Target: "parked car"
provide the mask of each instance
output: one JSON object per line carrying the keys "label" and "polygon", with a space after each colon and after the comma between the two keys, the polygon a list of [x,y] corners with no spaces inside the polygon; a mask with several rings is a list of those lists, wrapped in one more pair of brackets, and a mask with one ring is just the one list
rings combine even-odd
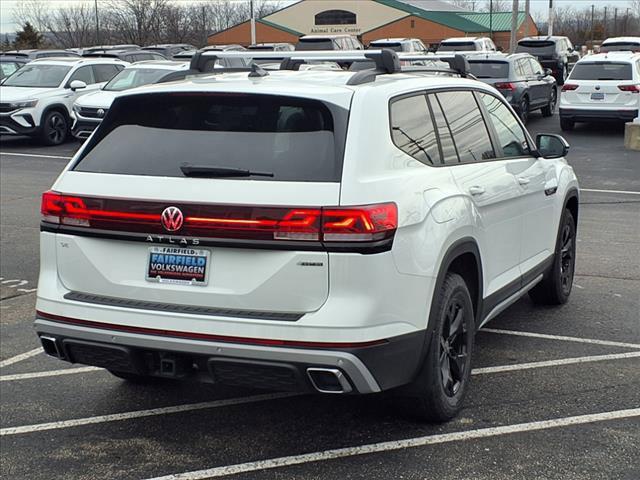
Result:
{"label": "parked car", "polygon": [[101,45],[83,48],[81,53],[84,54],[95,52],[110,50],[139,50],[141,47],[135,44],[120,44],[116,45]]}
{"label": "parked car", "polygon": [[17,50],[7,51],[2,54],[15,57],[22,57],[31,60],[56,57],[58,58],[71,57],[76,58],[79,56],[73,52],[65,50],[57,49],[29,49],[25,50]]}
{"label": "parked car", "polygon": [[600,48],[600,53],[604,53],[616,51],[623,51],[640,52],[640,37],[612,37],[606,39],[602,44]]}
{"label": "parked car", "polygon": [[489,53],[496,52],[497,49],[492,39],[487,37],[461,37],[457,38],[449,38],[442,41],[437,48],[437,54],[454,52],[463,53],[470,52],[474,53],[483,52]]}
{"label": "parked car", "polygon": [[5,80],[0,87],[0,134],[15,135],[27,135],[38,139],[46,145],[58,145],[65,141],[69,133],[72,105],[77,98],[101,87],[127,65],[118,59],[80,58],[62,58],[35,60],[26,65]]}
{"label": "parked car", "polygon": [[27,58],[22,56],[15,56],[6,54],[2,54],[0,57],[0,81],[9,76],[26,64],[31,60]]}
{"label": "parked car", "polygon": [[551,75],[551,71],[542,67],[535,57],[525,53],[507,55],[497,54],[467,56],[471,72],[478,80],[491,85],[502,93],[505,98],[520,116],[522,122],[526,124],[530,113],[539,109],[545,117],[553,115],[557,102],[557,90],[555,78]]}
{"label": "parked car", "polygon": [[359,50],[364,49],[364,47],[357,38],[351,35],[341,34],[335,35],[306,35],[299,38],[298,42],[295,46],[295,50],[299,51],[322,50]]}
{"label": "parked car", "polygon": [[168,60],[165,56],[155,52],[151,51],[128,49],[123,50],[119,49],[109,49],[101,51],[93,51],[89,53],[85,53],[82,57],[90,57],[97,58],[95,57],[108,58],[116,58],[131,63],[154,60],[159,61]]}
{"label": "parked car", "polygon": [[145,47],[141,48],[141,50],[154,52],[162,55],[167,59],[171,59],[177,54],[181,53],[185,51],[189,51],[196,50],[195,46],[188,44],[160,44],[156,45],[152,45]]}
{"label": "parked car", "polygon": [[293,71],[234,73],[143,87],[116,98],[106,119],[42,198],[41,258],[35,327],[45,352],[66,361],[105,368],[132,383],[154,377],[201,380],[259,388],[335,394],[365,394],[401,388],[417,414],[428,420],[445,421],[459,413],[469,388],[475,331],[528,292],[535,303],[556,305],[566,302],[572,290],[579,202],[577,177],[564,159],[569,145],[558,135],[539,134],[535,143],[503,97],[491,86],[455,75],[402,74],[395,51],[371,54],[379,70],[354,72]]}
{"label": "parked car", "polygon": [[414,38],[388,38],[384,39],[380,39],[370,42],[368,48],[373,49],[387,48],[399,52],[405,52],[426,53],[428,49],[421,40]]}
{"label": "parked car", "polygon": [[290,43],[261,43],[259,44],[251,45],[247,47],[248,50],[267,51],[291,51],[295,50],[295,46]]}
{"label": "parked car", "polygon": [[72,128],[72,133],[76,138],[84,140],[89,137],[102,121],[109,110],[114,99],[123,92],[144,85],[184,79],[189,72],[189,63],[172,61],[150,61],[132,64],[124,68],[107,83],[101,89],[78,98],[73,105],[73,110],[71,114],[73,123]]}
{"label": "parked car", "polygon": [[[247,57],[228,58],[213,60],[211,60],[212,66],[208,67],[209,70],[216,68],[246,68],[252,63],[251,57],[247,56]],[[240,45],[234,44],[227,44],[223,45],[209,45],[200,51],[215,52],[240,52],[247,51],[247,49]]]}
{"label": "parked car", "polygon": [[543,67],[549,68],[556,79],[558,85],[563,85],[566,79],[573,67],[580,57],[579,51],[575,50],[569,38],[564,36],[535,36],[521,39],[518,43],[516,49],[516,53],[528,53],[536,57]]}
{"label": "parked car", "polygon": [[620,51],[590,55],[582,58],[575,66],[561,91],[560,104],[560,122],[562,130],[572,130],[576,122],[599,122],[605,120],[630,121],[637,117],[640,109],[640,53],[636,53]]}

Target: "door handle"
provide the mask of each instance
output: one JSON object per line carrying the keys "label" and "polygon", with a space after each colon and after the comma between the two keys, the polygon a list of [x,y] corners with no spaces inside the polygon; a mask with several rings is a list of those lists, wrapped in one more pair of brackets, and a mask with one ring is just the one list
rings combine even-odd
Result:
{"label": "door handle", "polygon": [[518,177],[517,179],[519,184],[524,186],[529,184],[530,183],[530,179],[525,177]]}
{"label": "door handle", "polygon": [[484,187],[478,186],[472,186],[469,188],[469,192],[472,196],[476,196],[481,195],[485,193],[485,191]]}

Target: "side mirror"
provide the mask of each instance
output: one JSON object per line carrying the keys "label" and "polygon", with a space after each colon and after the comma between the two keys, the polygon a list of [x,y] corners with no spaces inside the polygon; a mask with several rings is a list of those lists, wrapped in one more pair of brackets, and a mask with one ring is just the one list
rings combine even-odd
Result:
{"label": "side mirror", "polygon": [[551,159],[565,157],[569,151],[570,145],[562,136],[554,134],[538,134],[536,137],[536,147],[539,155],[544,158]]}
{"label": "side mirror", "polygon": [[84,82],[80,80],[75,80],[70,83],[69,88],[73,91],[80,90],[78,89],[83,89],[87,87],[87,84]]}
{"label": "side mirror", "polygon": [[544,71],[545,76],[551,76],[553,75],[553,71],[551,69],[547,68],[545,68]]}

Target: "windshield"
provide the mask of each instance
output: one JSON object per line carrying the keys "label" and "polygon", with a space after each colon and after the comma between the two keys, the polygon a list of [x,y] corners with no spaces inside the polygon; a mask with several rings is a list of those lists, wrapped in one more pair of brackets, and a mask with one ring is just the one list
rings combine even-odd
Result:
{"label": "windshield", "polygon": [[517,44],[516,51],[518,53],[530,53],[534,55],[551,55],[555,53],[555,42],[551,41],[522,41]]}
{"label": "windshield", "polygon": [[444,42],[439,45],[438,51],[465,51],[476,50],[474,42]]}
{"label": "windshield", "polygon": [[594,62],[592,63],[577,63],[570,74],[570,80],[632,80],[632,65],[628,63],[600,62]]}
{"label": "windshield", "polygon": [[[184,177],[181,165],[185,162],[198,167],[230,168],[273,173],[273,177],[266,177],[270,181],[293,181],[338,182],[341,176],[342,164],[342,148],[348,111],[316,100],[273,95],[222,93],[179,93],[173,94],[159,93],[123,97],[116,99],[107,118],[93,137],[73,170],[88,172],[115,174]],[[142,155],[139,152],[149,152],[152,147],[152,154]],[[257,176],[251,180],[266,180]]]}
{"label": "windshield", "polygon": [[611,42],[601,46],[600,51],[604,53],[614,51],[640,51],[640,42]]}
{"label": "windshield", "polygon": [[105,85],[104,90],[107,91],[123,91],[140,86],[154,83],[160,80],[161,78],[170,73],[170,71],[162,69],[143,68],[136,68],[134,69],[124,69],[119,73]]}
{"label": "windshield", "polygon": [[0,64],[0,79],[2,79],[9,76],[19,69],[19,64],[15,62],[9,61],[1,61]]}
{"label": "windshield", "polygon": [[473,75],[478,78],[507,78],[509,75],[509,65],[507,62],[475,61],[470,61],[470,70]]}
{"label": "windshield", "polygon": [[40,64],[38,65],[27,65],[19,70],[9,77],[3,84],[5,86],[40,88],[58,88],[72,67],[67,66],[53,65],[46,65]]}
{"label": "windshield", "polygon": [[369,46],[369,48],[385,48],[393,50],[397,52],[401,52],[402,51],[402,47],[401,43],[397,42],[372,42]]}

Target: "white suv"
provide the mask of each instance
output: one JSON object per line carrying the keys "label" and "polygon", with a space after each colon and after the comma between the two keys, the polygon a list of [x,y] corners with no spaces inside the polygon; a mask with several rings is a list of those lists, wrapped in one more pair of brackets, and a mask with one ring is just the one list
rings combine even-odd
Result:
{"label": "white suv", "polygon": [[579,60],[562,88],[559,107],[560,121],[562,130],[572,130],[576,122],[586,122],[607,120],[630,121],[638,116],[640,107],[640,53],[633,53],[620,51],[586,56]]}
{"label": "white suv", "polygon": [[538,135],[537,147],[515,113],[493,87],[468,79],[416,71],[401,73],[396,53],[367,51],[368,59],[376,58],[377,69],[357,72],[287,71],[236,73],[194,78],[178,84],[152,85],[115,99],[109,115],[42,198],[41,269],[38,287],[36,329],[46,352],[67,361],[107,368],[117,376],[134,381],[150,376],[188,378],[268,389],[367,394],[401,387],[423,418],[439,421],[450,419],[460,410],[469,382],[474,331],[528,292],[537,303],[566,303],[572,288],[579,187],[573,171],[563,158],[569,145],[556,135]]}
{"label": "white suv", "polygon": [[65,141],[70,130],[72,105],[77,98],[101,87],[128,64],[120,60],[96,58],[89,59],[67,58],[53,58],[55,59],[34,60],[6,79],[0,87],[0,134],[13,135],[25,135],[35,137],[47,145],[58,145]]}
{"label": "white suv", "polygon": [[438,47],[437,52],[438,54],[455,52],[462,53],[495,53],[497,49],[492,39],[487,37],[460,37],[456,38],[449,38],[442,41]]}

